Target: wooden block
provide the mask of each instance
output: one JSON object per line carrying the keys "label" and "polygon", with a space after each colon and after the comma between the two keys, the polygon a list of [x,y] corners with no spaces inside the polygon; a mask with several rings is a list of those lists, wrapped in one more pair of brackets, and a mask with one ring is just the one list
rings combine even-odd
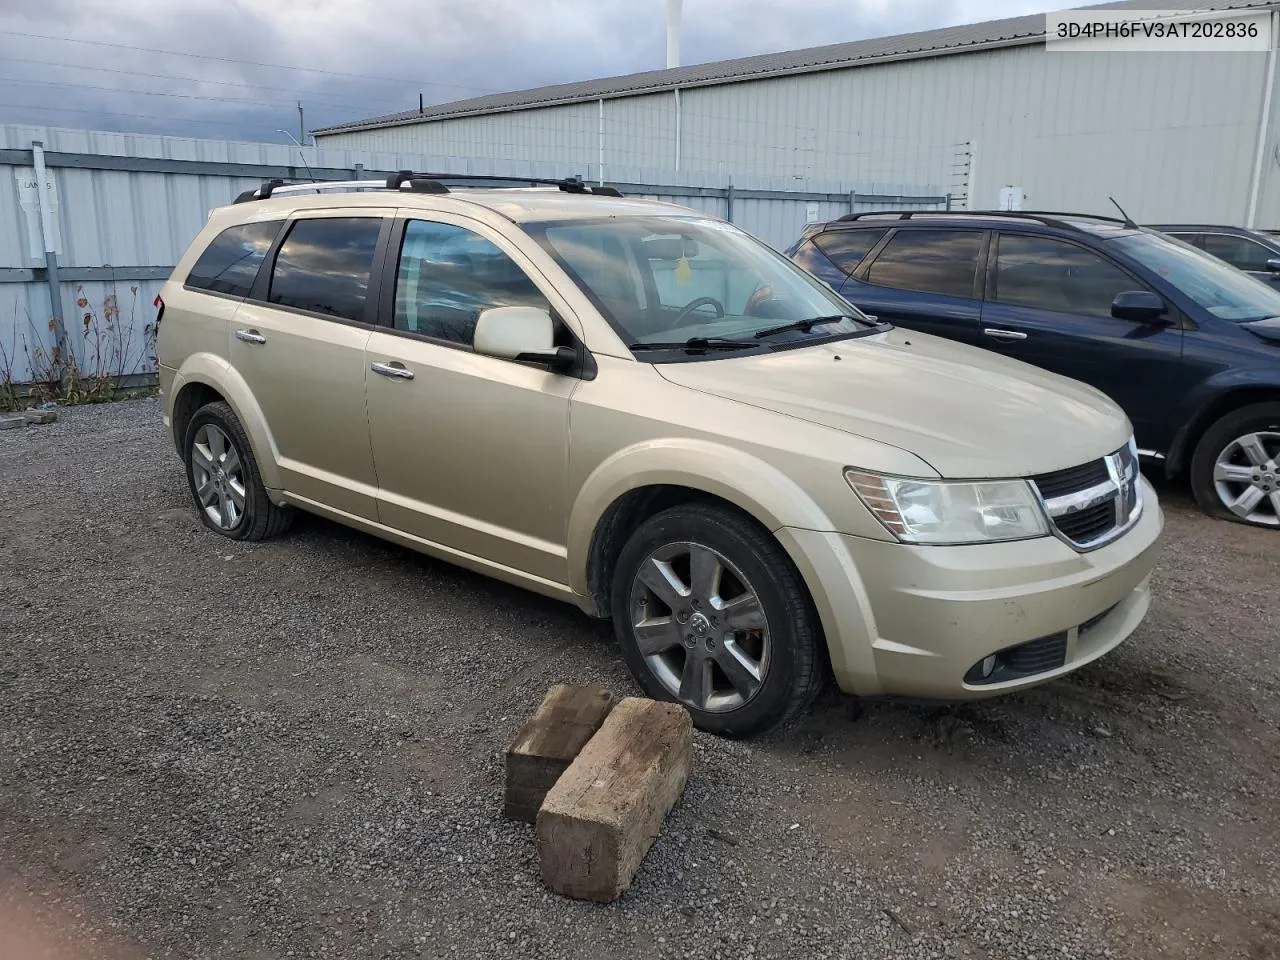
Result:
{"label": "wooden block", "polygon": [[56,411],[52,410],[37,409],[26,411],[24,415],[27,423],[34,425],[48,424],[56,421],[57,417]]}
{"label": "wooden block", "polygon": [[620,897],[629,887],[664,818],[682,794],[689,773],[692,750],[692,722],[683,706],[638,698],[623,699],[546,796],[538,815],[536,833],[543,883],[557,894],[605,903]]}
{"label": "wooden block", "polygon": [[510,818],[534,823],[544,797],[605,720],[614,704],[612,693],[602,687],[559,685],[552,687],[533,716],[512,741],[506,756],[505,814]]}

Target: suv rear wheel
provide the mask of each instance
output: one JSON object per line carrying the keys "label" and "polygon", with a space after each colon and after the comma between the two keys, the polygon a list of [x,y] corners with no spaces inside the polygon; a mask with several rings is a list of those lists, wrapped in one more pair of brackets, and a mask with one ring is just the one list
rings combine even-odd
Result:
{"label": "suv rear wheel", "polygon": [[1192,461],[1190,475],[1193,492],[1201,508],[1210,515],[1258,526],[1280,528],[1280,403],[1270,402],[1247,406],[1226,415],[1211,426],[1198,443]]}
{"label": "suv rear wheel", "polygon": [[766,530],[736,512],[708,503],[673,507],[649,519],[632,534],[620,553],[611,590],[614,627],[633,676],[651,698],[682,702],[699,728],[727,736],[750,736],[792,719],[818,694],[826,675],[821,633],[811,601],[797,570]]}
{"label": "suv rear wheel", "polygon": [[223,401],[205,404],[194,415],[187,426],[183,449],[189,486],[202,521],[210,529],[226,537],[237,540],[258,541],[283,533],[292,523],[293,513],[290,508],[275,505],[268,497],[244,429],[230,406]]}

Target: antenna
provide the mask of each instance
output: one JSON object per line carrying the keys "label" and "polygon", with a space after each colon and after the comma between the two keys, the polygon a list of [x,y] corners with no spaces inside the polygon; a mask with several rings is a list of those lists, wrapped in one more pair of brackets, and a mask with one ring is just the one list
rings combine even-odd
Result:
{"label": "antenna", "polygon": [[1129,229],[1139,229],[1139,225],[1131,219],[1119,204],[1113,197],[1107,197],[1110,201],[1122,215],[1124,222],[1124,226]]}
{"label": "antenna", "polygon": [[313,173],[306,159],[301,145],[295,137],[287,131],[282,128],[277,128],[277,132],[283,133],[298,146],[300,159],[305,167],[312,182],[317,182],[316,178]]}
{"label": "antenna", "polygon": [[670,69],[680,66],[680,47],[681,13],[682,0],[666,0],[667,14],[667,40],[666,67]]}

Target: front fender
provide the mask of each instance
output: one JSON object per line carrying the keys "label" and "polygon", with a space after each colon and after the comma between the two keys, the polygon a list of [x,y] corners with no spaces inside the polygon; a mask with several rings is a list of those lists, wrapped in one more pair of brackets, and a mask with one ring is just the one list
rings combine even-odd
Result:
{"label": "front fender", "polygon": [[597,525],[612,503],[628,492],[645,486],[668,485],[685,487],[710,494],[734,504],[773,532],[785,526],[814,530],[836,529],[830,518],[801,486],[775,467],[737,449],[714,442],[684,438],[650,440],[621,449],[599,464],[585,479],[570,513],[567,544],[570,584],[580,596],[589,596],[588,569],[592,539]]}
{"label": "front fender", "polygon": [[[240,421],[249,439],[251,449],[264,485],[270,489],[280,489],[282,485],[278,464],[278,449],[260,407],[242,376],[223,358],[207,352],[190,355],[175,375],[168,402],[170,416],[185,386],[200,384],[211,388],[223,396]],[[181,437],[174,440],[180,445]]]}

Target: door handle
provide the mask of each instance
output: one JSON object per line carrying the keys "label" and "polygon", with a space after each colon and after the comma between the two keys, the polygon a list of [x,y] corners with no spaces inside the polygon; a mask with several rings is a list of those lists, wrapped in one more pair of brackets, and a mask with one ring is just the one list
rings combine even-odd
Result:
{"label": "door handle", "polygon": [[375,361],[371,363],[371,370],[383,376],[406,379],[413,379],[415,375],[413,371],[402,366],[395,365],[391,362]]}
{"label": "door handle", "polygon": [[985,328],[983,331],[984,335],[1000,340],[1011,341],[1019,341],[1028,339],[1028,335],[1023,332],[994,328]]}
{"label": "door handle", "polygon": [[235,331],[235,337],[239,340],[247,343],[256,344],[266,344],[266,338],[255,331],[242,329]]}

